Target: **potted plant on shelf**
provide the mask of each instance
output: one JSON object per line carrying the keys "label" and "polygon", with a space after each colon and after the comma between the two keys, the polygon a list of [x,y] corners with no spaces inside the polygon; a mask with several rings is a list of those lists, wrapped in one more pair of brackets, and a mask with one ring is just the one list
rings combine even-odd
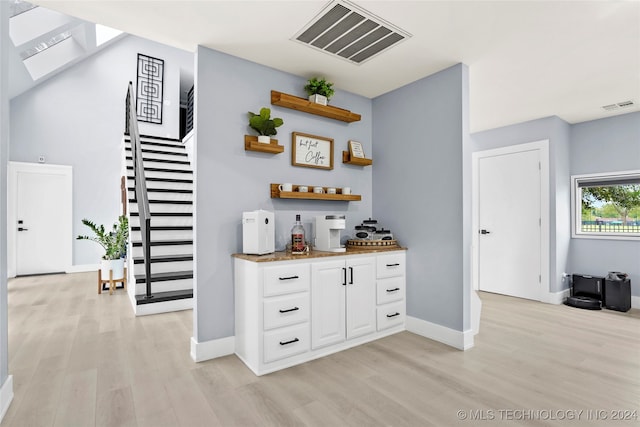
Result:
{"label": "potted plant on shelf", "polygon": [[276,128],[284,124],[282,118],[270,118],[270,108],[262,107],[259,114],[248,112],[249,120],[249,126],[259,134],[258,138],[258,142],[263,143],[270,143],[270,137],[277,134]]}
{"label": "potted plant on shelf", "polygon": [[314,77],[309,79],[307,83],[304,88],[309,96],[309,101],[323,105],[327,106],[328,100],[334,95],[334,90],[332,89],[333,83],[325,81],[327,79]]}
{"label": "potted plant on shelf", "polygon": [[91,240],[101,245],[105,251],[101,261],[101,274],[103,278],[109,278],[109,270],[113,271],[112,279],[119,279],[124,278],[124,259],[127,249],[127,242],[129,233],[128,220],[127,216],[120,216],[117,223],[114,224],[112,230],[107,232],[104,225],[97,225],[93,222],[87,219],[83,219],[82,223],[92,230],[96,236],[78,235],[76,240]]}

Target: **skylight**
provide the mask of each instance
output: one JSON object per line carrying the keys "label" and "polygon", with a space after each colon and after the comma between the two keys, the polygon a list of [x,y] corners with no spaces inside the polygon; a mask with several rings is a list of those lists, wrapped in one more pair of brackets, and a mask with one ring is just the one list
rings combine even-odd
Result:
{"label": "skylight", "polygon": [[123,32],[109,27],[98,24],[95,25],[96,33],[96,46],[99,46],[116,37]]}
{"label": "skylight", "polygon": [[49,48],[71,37],[70,31],[66,31],[56,35],[51,38],[47,41],[41,42],[20,52],[20,56],[23,61],[39,53],[44,51]]}

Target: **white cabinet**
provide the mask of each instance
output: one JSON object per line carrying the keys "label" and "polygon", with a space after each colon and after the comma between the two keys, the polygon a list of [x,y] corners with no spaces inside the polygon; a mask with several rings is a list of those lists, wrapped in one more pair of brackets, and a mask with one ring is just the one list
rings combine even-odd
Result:
{"label": "white cabinet", "polygon": [[235,353],[255,374],[261,375],[311,360],[404,330],[405,310],[405,252],[401,250],[370,254],[308,256],[301,259],[294,259],[283,254],[266,261],[262,258],[234,257],[235,298]]}
{"label": "white cabinet", "polygon": [[376,328],[376,310],[375,257],[350,257],[346,259],[316,262],[311,265],[312,335],[312,350],[375,332]]}

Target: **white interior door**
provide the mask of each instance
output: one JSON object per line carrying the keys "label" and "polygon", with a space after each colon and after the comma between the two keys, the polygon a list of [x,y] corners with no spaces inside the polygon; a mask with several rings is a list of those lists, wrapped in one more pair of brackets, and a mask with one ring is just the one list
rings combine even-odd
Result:
{"label": "white interior door", "polygon": [[15,275],[22,275],[64,272],[72,265],[72,182],[71,167],[66,166],[13,163],[11,169],[13,202],[10,206],[11,213],[9,227],[13,228],[15,255]]}
{"label": "white interior door", "polygon": [[542,279],[541,256],[541,164],[540,150],[530,150],[478,158],[478,248],[479,290],[536,300],[541,300],[541,283]]}

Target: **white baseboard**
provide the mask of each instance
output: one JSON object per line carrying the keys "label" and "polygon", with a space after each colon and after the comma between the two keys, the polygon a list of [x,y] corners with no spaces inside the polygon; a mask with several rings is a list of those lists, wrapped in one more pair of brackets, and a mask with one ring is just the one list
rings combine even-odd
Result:
{"label": "white baseboard", "polygon": [[233,354],[235,351],[235,337],[233,336],[204,342],[197,342],[192,336],[191,341],[191,357],[195,362],[199,362]]}
{"label": "white baseboard", "polygon": [[189,298],[160,302],[137,305],[135,301],[135,295],[132,303],[134,306],[134,311],[136,316],[141,316],[158,314],[193,309],[194,303],[194,298]]}
{"label": "white baseboard", "polygon": [[631,296],[631,307],[633,308],[640,309],[640,296]]}
{"label": "white baseboard", "polygon": [[474,346],[474,334],[472,329],[462,332],[437,324],[413,317],[407,315],[406,320],[406,329],[408,331],[453,347],[460,350],[468,350]]}
{"label": "white baseboard", "polygon": [[66,269],[65,273],[71,273],[92,272],[96,272],[100,268],[100,264],[85,264],[83,265],[73,265]]}
{"label": "white baseboard", "polygon": [[0,389],[0,422],[3,419],[12,401],[14,396],[13,387],[13,376],[9,375],[4,383]]}
{"label": "white baseboard", "polygon": [[570,289],[566,289],[558,292],[549,292],[545,295],[541,301],[546,303],[558,305],[563,304],[566,298],[570,296]]}

